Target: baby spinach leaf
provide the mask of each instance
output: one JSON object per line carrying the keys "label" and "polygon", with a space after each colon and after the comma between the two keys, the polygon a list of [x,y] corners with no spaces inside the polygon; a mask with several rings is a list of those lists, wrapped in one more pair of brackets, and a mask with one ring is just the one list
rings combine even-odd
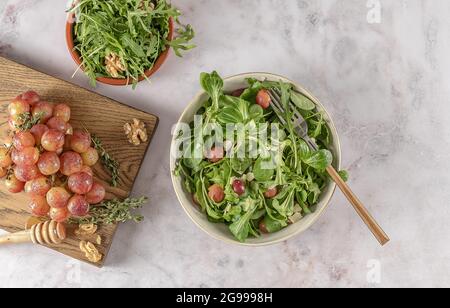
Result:
{"label": "baby spinach leaf", "polygon": [[254,213],[257,207],[254,200],[251,199],[246,201],[250,201],[251,206],[246,213],[241,216],[240,219],[235,222],[229,226],[229,228],[231,232],[240,242],[244,242],[248,238],[251,226],[250,225],[250,220]]}
{"label": "baby spinach leaf", "polygon": [[263,224],[265,225],[266,229],[269,233],[274,233],[279,231],[288,225],[287,224],[285,221],[280,220],[276,220],[272,218],[268,215],[266,215],[263,220]]}
{"label": "baby spinach leaf", "polygon": [[320,150],[313,153],[303,160],[304,163],[318,170],[324,170],[329,166],[332,164],[332,155],[330,151],[326,150]]}
{"label": "baby spinach leaf", "polygon": [[261,157],[256,160],[256,161],[253,168],[253,172],[256,180],[262,182],[266,182],[271,180],[275,172],[274,168],[271,168],[272,166],[271,158],[267,159],[264,159]]}

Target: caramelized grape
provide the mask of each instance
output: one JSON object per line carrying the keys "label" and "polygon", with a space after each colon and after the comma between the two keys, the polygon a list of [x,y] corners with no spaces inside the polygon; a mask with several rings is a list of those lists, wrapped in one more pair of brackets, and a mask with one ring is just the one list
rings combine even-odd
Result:
{"label": "caramelized grape", "polygon": [[11,156],[8,150],[4,147],[0,147],[0,167],[2,168],[6,168],[12,165],[13,161],[12,162]]}
{"label": "caramelized grape", "polygon": [[51,183],[49,179],[45,177],[41,176],[33,180],[26,182],[24,189],[26,193],[31,195],[34,196],[43,196],[45,197],[47,193],[51,188]]}
{"label": "caramelized grape", "polygon": [[83,196],[79,195],[75,195],[69,200],[68,205],[68,209],[71,214],[76,217],[83,217],[89,214],[90,207],[89,204]]}
{"label": "caramelized grape", "polygon": [[93,178],[90,174],[82,172],[78,172],[71,175],[68,180],[68,186],[70,190],[74,193],[82,195],[86,194],[92,189],[93,183]]}
{"label": "caramelized grape", "polygon": [[12,193],[18,193],[22,192],[24,188],[25,182],[19,181],[15,175],[14,174],[10,174],[5,181],[5,185],[8,191]]}
{"label": "caramelized grape", "polygon": [[36,166],[37,165],[26,165],[22,166],[15,166],[14,169],[14,174],[17,179],[22,182],[27,182],[35,179],[41,176],[41,174]]}
{"label": "caramelized grape", "polygon": [[59,104],[54,107],[53,115],[58,118],[59,118],[65,122],[69,122],[71,115],[71,110],[69,106],[65,104]]}
{"label": "caramelized grape", "polygon": [[41,115],[41,119],[40,123],[44,124],[45,123],[52,117],[53,113],[53,105],[47,102],[40,101],[32,109],[32,115],[35,116]]}
{"label": "caramelized grape", "polygon": [[91,147],[87,150],[87,151],[81,154],[83,161],[84,165],[89,166],[89,167],[94,166],[97,162],[99,158],[99,155],[96,149]]}
{"label": "caramelized grape", "polygon": [[22,100],[26,102],[31,106],[33,106],[40,101],[40,98],[38,94],[34,91],[28,91],[19,96]]}
{"label": "caramelized grape", "polygon": [[63,208],[67,207],[67,203],[69,200],[71,196],[70,194],[65,188],[61,187],[53,187],[47,192],[46,197],[48,204],[53,208]]}
{"label": "caramelized grape", "polygon": [[245,194],[246,188],[244,182],[241,180],[237,179],[233,181],[232,185],[233,191],[239,196],[243,196],[241,195]]}
{"label": "caramelized grape", "polygon": [[17,119],[21,114],[30,112],[30,106],[28,103],[21,99],[16,99],[8,105],[8,112],[11,118],[13,119]]}
{"label": "caramelized grape", "polygon": [[267,189],[267,190],[264,194],[265,198],[270,199],[271,199],[277,196],[278,192],[278,190],[276,186],[275,187],[271,187]]}
{"label": "caramelized grape", "polygon": [[57,117],[53,117],[49,119],[46,124],[47,125],[49,129],[54,129],[59,131],[65,134],[67,129],[67,123],[65,122],[61,119]]}
{"label": "caramelized grape", "polygon": [[56,152],[56,151],[64,146],[65,139],[64,134],[63,132],[53,129],[49,129],[48,131],[43,134],[41,141],[42,147],[46,150],[52,152]]}
{"label": "caramelized grape", "polygon": [[71,152],[66,152],[61,155],[60,160],[60,170],[63,175],[69,176],[73,174],[81,171],[83,164],[80,154],[73,152],[69,151]]}
{"label": "caramelized grape", "polygon": [[39,158],[39,151],[37,148],[29,147],[20,151],[13,149],[11,153],[11,158],[14,164],[18,166],[29,166],[34,165],[38,162]]}
{"label": "caramelized grape", "polygon": [[88,192],[85,197],[87,202],[91,204],[98,204],[102,202],[104,200],[106,192],[104,187],[100,184],[96,182],[95,182],[92,187],[91,191]]}
{"label": "caramelized grape", "polygon": [[79,131],[75,131],[71,139],[71,146],[72,150],[78,153],[85,153],[90,148],[91,144],[91,138],[90,134],[85,132]]}
{"label": "caramelized grape", "polygon": [[36,144],[37,145],[41,145],[41,140],[43,135],[49,130],[47,126],[43,124],[38,124],[34,126],[33,126],[30,131],[31,133],[34,137]]}
{"label": "caramelized grape", "polygon": [[69,219],[70,217],[70,213],[66,207],[63,208],[51,208],[49,214],[50,218],[56,222],[62,223]]}
{"label": "caramelized grape", "polygon": [[35,139],[31,132],[22,131],[16,133],[13,138],[13,145],[16,149],[20,151],[28,147],[34,147],[35,145]]}
{"label": "caramelized grape", "polygon": [[31,201],[29,205],[32,215],[36,216],[43,217],[48,215],[50,211],[50,207],[45,197],[39,196],[34,196]]}
{"label": "caramelized grape", "polygon": [[11,116],[8,120],[8,125],[10,129],[10,130],[14,132],[18,130],[18,126],[22,124],[22,123],[23,122],[18,119],[13,119]]}

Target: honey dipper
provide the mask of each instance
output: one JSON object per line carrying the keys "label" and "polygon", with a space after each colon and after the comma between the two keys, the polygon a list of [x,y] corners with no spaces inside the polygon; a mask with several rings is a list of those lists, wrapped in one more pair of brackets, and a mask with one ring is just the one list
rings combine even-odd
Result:
{"label": "honey dipper", "polygon": [[35,244],[46,245],[56,245],[61,244],[66,237],[66,229],[64,224],[58,223],[54,221],[46,221],[34,225],[28,230],[23,231],[6,235],[0,237],[0,244],[17,243],[26,243],[31,242]]}

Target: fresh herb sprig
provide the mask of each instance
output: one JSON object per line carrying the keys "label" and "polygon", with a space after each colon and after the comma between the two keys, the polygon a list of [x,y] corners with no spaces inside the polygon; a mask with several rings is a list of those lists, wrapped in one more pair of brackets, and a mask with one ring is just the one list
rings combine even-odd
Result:
{"label": "fresh herb sprig", "polygon": [[100,158],[104,167],[111,173],[111,184],[114,188],[118,186],[120,165],[105,149],[101,141],[97,136],[93,135],[92,136],[92,140],[94,144],[94,148],[99,152]]}
{"label": "fresh herb sprig", "polygon": [[21,131],[25,131],[29,130],[34,126],[40,122],[43,115],[42,113],[39,113],[33,116],[30,112],[25,112],[27,113],[23,113],[18,116],[18,123],[21,123],[17,125],[16,124],[16,128]]}
{"label": "fresh herb sprig", "polygon": [[86,224],[107,225],[119,223],[123,223],[129,221],[133,221],[137,223],[141,222],[144,218],[142,215],[133,213],[133,211],[141,209],[143,205],[147,203],[148,199],[147,197],[143,197],[139,198],[128,198],[122,201],[118,199],[105,201],[92,207],[88,217],[84,218],[71,218],[68,223],[75,224]]}
{"label": "fresh herb sprig", "polygon": [[[180,24],[179,19],[181,12],[170,4],[167,0],[114,0],[108,1],[82,0],[69,11],[77,14],[77,19],[74,28],[74,35],[75,51],[79,53],[81,57],[83,69],[90,79],[92,86],[96,86],[96,77],[109,77],[127,79],[131,85],[136,86],[140,76],[143,76],[145,71],[152,68],[160,54],[166,50],[168,46],[172,47],[177,56],[181,56],[181,51],[191,49],[196,46],[189,42],[194,38],[195,34],[193,29],[190,25],[184,26]],[[174,19],[179,27],[176,31],[177,36],[173,41],[168,41],[170,17]],[[113,69],[105,63],[111,55],[119,62],[112,63]]]}

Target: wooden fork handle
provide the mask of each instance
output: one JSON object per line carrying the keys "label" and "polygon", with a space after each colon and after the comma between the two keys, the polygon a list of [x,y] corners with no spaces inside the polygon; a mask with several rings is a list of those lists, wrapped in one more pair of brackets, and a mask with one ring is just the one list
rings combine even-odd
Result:
{"label": "wooden fork handle", "polygon": [[332,165],[327,168],[327,172],[343,193],[367,226],[382,246],[388,243],[390,240],[388,236],[379,225],[362,203],[353,192],[350,188],[345,182],[334,168]]}

